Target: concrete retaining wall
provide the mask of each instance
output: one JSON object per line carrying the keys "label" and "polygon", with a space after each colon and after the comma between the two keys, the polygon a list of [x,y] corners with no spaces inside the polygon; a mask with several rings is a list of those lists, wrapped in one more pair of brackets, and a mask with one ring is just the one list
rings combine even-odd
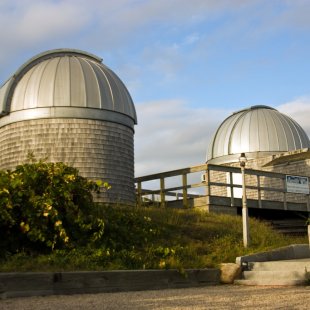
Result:
{"label": "concrete retaining wall", "polygon": [[25,297],[31,296],[54,295],[61,295],[91,293],[112,292],[127,291],[150,290],[173,288],[195,287],[220,284],[220,269],[200,269],[198,270],[186,270],[185,276],[176,270],[155,270],[123,271],[82,272],[41,273],[0,273],[0,298]]}

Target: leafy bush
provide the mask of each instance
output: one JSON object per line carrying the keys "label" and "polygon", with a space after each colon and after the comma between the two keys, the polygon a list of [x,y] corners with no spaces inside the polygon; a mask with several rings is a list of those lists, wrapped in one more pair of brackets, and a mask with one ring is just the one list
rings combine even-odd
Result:
{"label": "leafy bush", "polygon": [[[82,245],[98,239],[103,235],[104,223],[102,219],[96,218],[90,213],[93,206],[92,191],[99,191],[101,183],[88,180],[78,174],[78,170],[61,163],[49,163],[41,161],[18,165],[15,170],[0,171],[0,234],[7,237],[0,239],[0,252],[17,252],[23,250],[29,251],[46,252],[58,248],[72,247],[77,244]],[[108,188],[108,184],[104,183],[103,187]]]}

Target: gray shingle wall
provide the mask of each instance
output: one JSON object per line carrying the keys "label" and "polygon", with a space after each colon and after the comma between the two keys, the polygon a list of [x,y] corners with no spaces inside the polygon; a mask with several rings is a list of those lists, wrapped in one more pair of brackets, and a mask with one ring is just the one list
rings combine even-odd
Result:
{"label": "gray shingle wall", "polygon": [[40,119],[35,120],[18,122],[0,128],[0,169],[13,169],[16,165],[26,161],[28,152],[31,151],[37,159],[45,158],[49,161],[54,162],[63,162],[79,169],[80,174],[88,178],[99,179],[109,182],[112,188],[95,199],[104,202],[110,202],[135,203],[134,176],[134,154],[133,131],[129,128],[119,124],[108,122],[92,120],[76,119]]}
{"label": "gray shingle wall", "polygon": [[[298,175],[310,177],[310,159],[306,159],[294,162],[295,161],[279,165],[273,165],[265,167],[263,166],[273,158],[269,156],[261,158],[250,160],[246,163],[246,169],[252,169],[280,173],[290,175]],[[260,185],[263,187],[269,187],[283,190],[284,186],[283,181],[274,178],[262,177],[260,179]],[[284,197],[283,193],[279,193],[270,191],[261,191],[261,198],[266,200],[283,201]],[[290,202],[302,203],[306,203],[306,196],[300,194],[286,193],[286,200]],[[227,173],[212,171],[211,174],[211,181],[225,183],[227,182]],[[227,187],[217,187],[213,186],[211,191],[212,195],[227,196]],[[249,186],[257,186],[257,177],[255,176],[246,175],[246,184]],[[247,198],[252,199],[258,199],[258,194],[257,190],[247,189]],[[230,163],[226,165],[240,168],[240,163]]]}

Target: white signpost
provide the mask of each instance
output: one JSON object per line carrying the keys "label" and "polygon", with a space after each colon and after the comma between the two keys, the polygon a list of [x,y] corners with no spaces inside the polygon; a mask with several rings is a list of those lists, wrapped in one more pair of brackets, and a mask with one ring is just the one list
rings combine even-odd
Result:
{"label": "white signpost", "polygon": [[300,176],[298,176],[286,175],[286,184],[287,192],[296,193],[309,194],[309,182],[308,177]]}

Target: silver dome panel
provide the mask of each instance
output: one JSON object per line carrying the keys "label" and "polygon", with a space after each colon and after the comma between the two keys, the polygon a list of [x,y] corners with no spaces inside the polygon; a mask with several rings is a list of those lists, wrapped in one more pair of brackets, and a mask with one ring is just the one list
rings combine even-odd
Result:
{"label": "silver dome panel", "polygon": [[306,148],[310,147],[309,138],[299,124],[289,117],[272,108],[265,106],[255,106],[235,113],[226,119],[222,123],[212,138],[208,151],[207,159],[208,163],[227,163],[237,160],[241,153],[247,153],[250,158],[255,158],[272,154]]}

